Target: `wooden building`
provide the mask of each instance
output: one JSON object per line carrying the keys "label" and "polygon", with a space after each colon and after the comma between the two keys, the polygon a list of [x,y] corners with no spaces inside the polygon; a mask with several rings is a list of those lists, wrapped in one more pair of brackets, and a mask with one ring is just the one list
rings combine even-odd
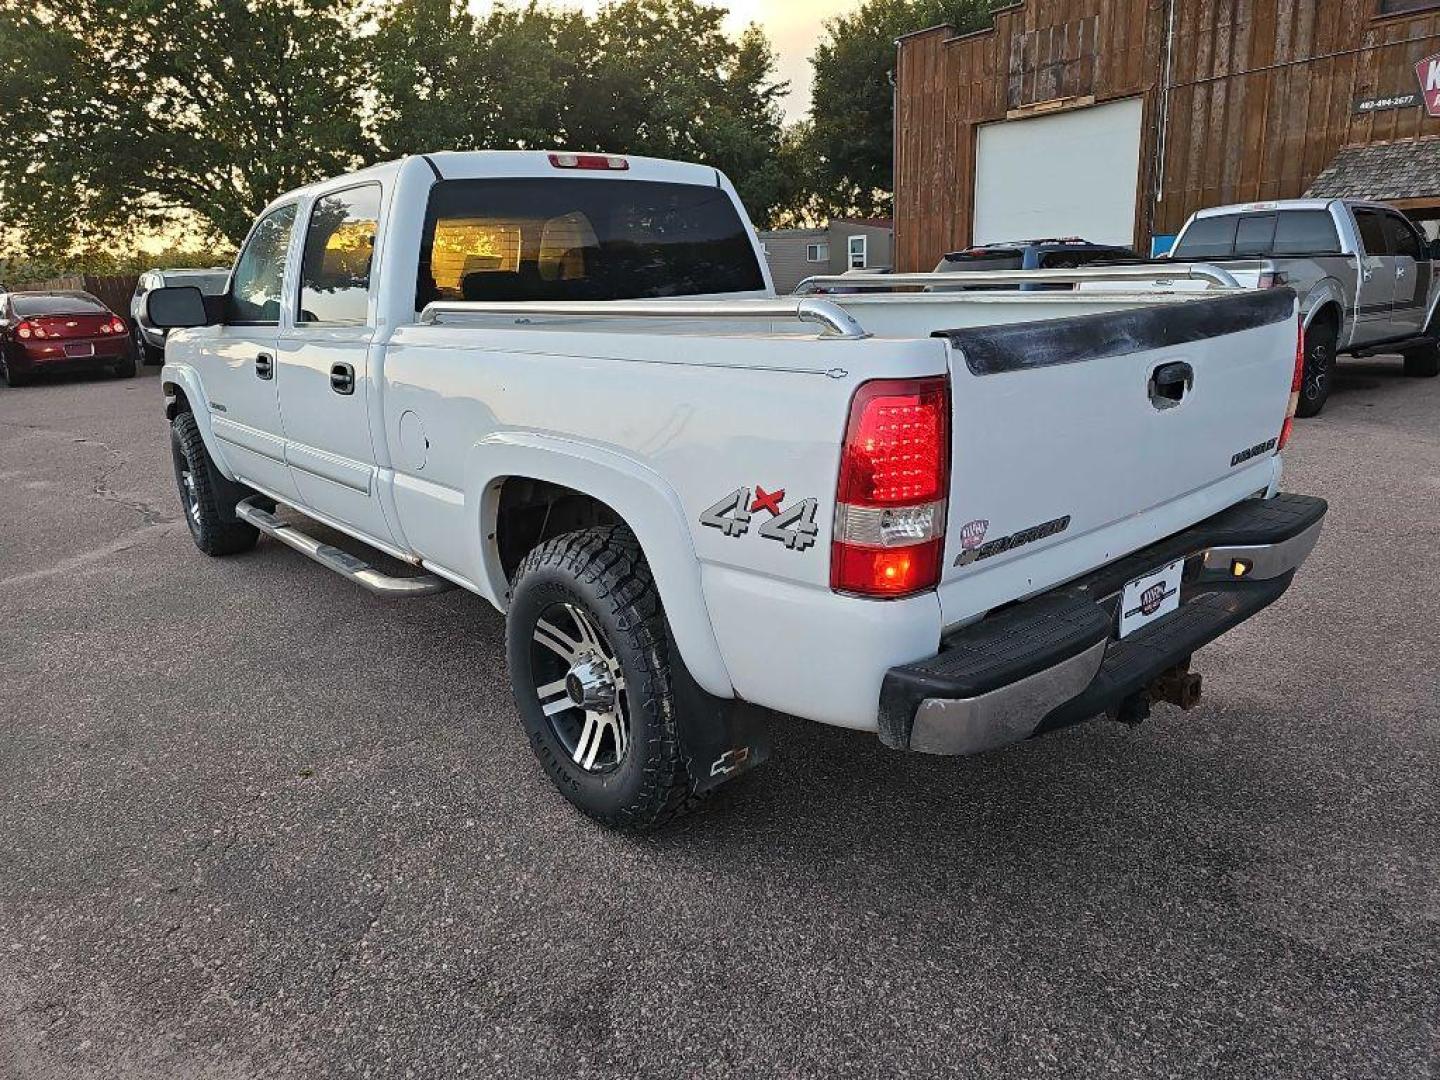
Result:
{"label": "wooden building", "polygon": [[900,39],[896,94],[895,234],[897,270],[931,270],[945,252],[977,243],[1077,234],[1096,242],[1129,243],[1144,253],[1178,231],[1192,211],[1209,206],[1320,194],[1385,198],[1419,219],[1440,219],[1440,171],[1415,164],[1435,162],[1440,140],[1440,0],[1024,0],[996,11],[993,28],[959,37],[949,26],[925,30]]}

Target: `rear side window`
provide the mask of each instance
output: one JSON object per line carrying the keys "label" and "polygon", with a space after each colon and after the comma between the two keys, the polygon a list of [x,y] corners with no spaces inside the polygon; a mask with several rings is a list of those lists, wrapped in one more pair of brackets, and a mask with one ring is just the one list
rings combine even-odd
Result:
{"label": "rear side window", "polygon": [[1274,254],[1278,256],[1285,255],[1305,255],[1338,254],[1341,248],[1338,232],[1330,212],[1323,210],[1295,210],[1279,212],[1274,239]]}
{"label": "rear side window", "polygon": [[973,253],[959,252],[947,255],[937,268],[937,272],[1007,270],[1017,270],[1023,267],[1023,257],[1021,251],[1009,249],[991,249]]}
{"label": "rear side window", "polygon": [[1383,215],[1377,211],[1364,209],[1356,209],[1355,215],[1360,234],[1362,245],[1366,254],[1373,257],[1383,256],[1387,254],[1388,246]]}
{"label": "rear side window", "polygon": [[635,299],[762,290],[765,282],[749,234],[728,195],[717,187],[616,179],[528,178],[440,181],[432,187],[421,246],[416,308],[438,299],[490,301]]}
{"label": "rear side window", "polygon": [[1237,226],[1241,215],[1233,214],[1194,219],[1173,252],[1174,256],[1182,258],[1229,257],[1234,251]]}
{"label": "rear side window", "polygon": [[68,293],[39,295],[16,295],[11,298],[15,316],[22,318],[49,315],[100,313],[108,312],[106,306],[92,295]]}
{"label": "rear side window", "polygon": [[296,205],[290,204],[273,210],[257,224],[239,257],[226,298],[226,324],[278,325],[285,263],[296,215]]}
{"label": "rear side window", "polygon": [[377,184],[368,184],[323,197],[316,202],[310,217],[303,256],[297,321],[301,323],[364,324],[367,320],[370,280],[382,188]]}

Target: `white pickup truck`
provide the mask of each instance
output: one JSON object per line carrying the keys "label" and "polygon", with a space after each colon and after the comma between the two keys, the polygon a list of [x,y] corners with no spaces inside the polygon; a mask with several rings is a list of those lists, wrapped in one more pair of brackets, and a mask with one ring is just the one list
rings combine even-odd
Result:
{"label": "white pickup truck", "polygon": [[[415,156],[286,194],[264,210],[239,255],[223,298],[170,287],[148,294],[149,322],[170,330],[162,374],[177,480],[194,541],[208,555],[237,554],[268,534],[382,596],[421,596],[458,585],[505,612],[509,669],[520,719],[546,772],[576,807],[613,827],[650,827],[765,758],[770,710],[868,732],[895,748],[947,755],[982,751],[1106,712],[1136,721],[1154,700],[1191,705],[1200,690],[1190,655],[1282,595],[1317,538],[1324,501],[1277,492],[1296,399],[1298,317],[1292,290],[1131,290],[1118,269],[1113,291],[918,293],[931,279],[899,276],[888,294],[776,298],[756,236],[727,178],[710,167],[608,155],[478,152]],[[304,520],[320,522],[397,561],[386,569],[310,535]],[[1225,281],[1201,266],[1132,273]],[[1033,273],[1034,280],[1091,281],[1107,270]]]}

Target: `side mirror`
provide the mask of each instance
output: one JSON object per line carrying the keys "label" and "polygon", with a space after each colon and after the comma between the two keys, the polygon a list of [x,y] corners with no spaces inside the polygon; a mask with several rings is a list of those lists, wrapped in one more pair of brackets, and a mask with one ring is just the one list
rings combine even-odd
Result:
{"label": "side mirror", "polygon": [[158,329],[187,328],[209,325],[214,321],[200,289],[193,286],[155,288],[146,295],[146,315],[152,326]]}

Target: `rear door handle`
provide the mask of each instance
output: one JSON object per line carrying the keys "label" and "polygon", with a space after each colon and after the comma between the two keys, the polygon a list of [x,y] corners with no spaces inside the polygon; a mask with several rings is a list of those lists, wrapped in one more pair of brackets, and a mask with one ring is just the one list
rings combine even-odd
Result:
{"label": "rear door handle", "polygon": [[256,356],[255,363],[255,375],[262,380],[272,380],[274,373],[274,357],[267,353],[261,353]]}
{"label": "rear door handle", "polygon": [[346,363],[334,363],[330,370],[330,382],[332,390],[337,394],[346,395],[353,394],[355,387],[355,375],[353,365]]}
{"label": "rear door handle", "polygon": [[1152,373],[1149,383],[1149,395],[1153,404],[1159,409],[1168,408],[1180,402],[1187,391],[1194,385],[1194,371],[1192,366],[1185,362],[1173,362],[1158,366]]}

